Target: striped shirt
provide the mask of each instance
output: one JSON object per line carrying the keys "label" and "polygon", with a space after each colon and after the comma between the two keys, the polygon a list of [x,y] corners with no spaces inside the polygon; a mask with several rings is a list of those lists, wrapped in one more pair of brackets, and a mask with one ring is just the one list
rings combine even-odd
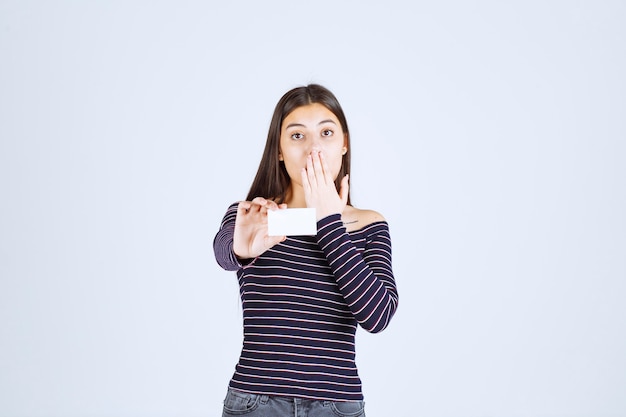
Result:
{"label": "striped shirt", "polygon": [[317,236],[293,236],[274,246],[257,258],[242,263],[233,253],[233,236],[238,204],[229,207],[214,241],[214,250],[217,262],[223,269],[235,271],[238,278],[243,309],[244,340],[241,355],[230,383],[231,388],[254,393],[336,401],[363,400],[361,383],[355,362],[355,333],[358,325],[373,333],[385,330],[397,307],[398,295],[392,271],[391,246],[388,224],[384,221],[379,221],[352,232],[347,232],[338,213],[319,220]]}

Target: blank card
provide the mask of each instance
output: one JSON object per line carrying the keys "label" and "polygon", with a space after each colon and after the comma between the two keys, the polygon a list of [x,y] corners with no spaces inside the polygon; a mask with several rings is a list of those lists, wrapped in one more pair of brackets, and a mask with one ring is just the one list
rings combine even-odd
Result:
{"label": "blank card", "polygon": [[268,232],[269,236],[278,236],[317,235],[317,227],[316,212],[314,208],[293,208],[289,209],[268,210]]}

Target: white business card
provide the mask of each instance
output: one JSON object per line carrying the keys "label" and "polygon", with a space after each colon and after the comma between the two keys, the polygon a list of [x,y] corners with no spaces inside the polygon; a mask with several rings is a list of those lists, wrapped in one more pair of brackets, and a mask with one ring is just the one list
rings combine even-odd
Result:
{"label": "white business card", "polygon": [[286,236],[313,235],[317,235],[317,224],[315,208],[287,208],[289,209],[268,210],[268,232],[269,236]]}

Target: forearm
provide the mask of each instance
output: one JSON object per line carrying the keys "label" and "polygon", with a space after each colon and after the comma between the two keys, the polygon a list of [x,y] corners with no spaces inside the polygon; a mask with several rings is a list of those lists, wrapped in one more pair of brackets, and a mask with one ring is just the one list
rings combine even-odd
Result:
{"label": "forearm", "polygon": [[349,307],[357,320],[363,328],[370,332],[378,332],[386,328],[397,307],[398,297],[391,267],[391,249],[388,235],[381,235],[363,255],[355,247],[344,227],[339,214],[335,214],[322,219],[318,223],[318,242],[326,257],[333,272],[340,291]]}
{"label": "forearm", "polygon": [[231,205],[228,209],[221,223],[220,228],[215,237],[213,243],[213,249],[217,263],[224,269],[230,271],[234,271],[240,269],[242,265],[240,260],[235,255],[233,248],[233,240],[237,207],[236,205]]}

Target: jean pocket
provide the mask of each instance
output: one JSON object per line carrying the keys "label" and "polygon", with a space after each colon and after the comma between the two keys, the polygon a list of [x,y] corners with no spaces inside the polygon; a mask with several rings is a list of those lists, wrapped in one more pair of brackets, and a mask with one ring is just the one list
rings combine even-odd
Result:
{"label": "jean pocket", "polygon": [[260,395],[233,390],[229,388],[224,403],[224,415],[244,415],[253,411],[259,406]]}
{"label": "jean pocket", "polygon": [[335,402],[331,402],[330,407],[334,414],[340,417],[364,417],[365,413],[364,409],[365,403],[362,401],[339,401]]}

